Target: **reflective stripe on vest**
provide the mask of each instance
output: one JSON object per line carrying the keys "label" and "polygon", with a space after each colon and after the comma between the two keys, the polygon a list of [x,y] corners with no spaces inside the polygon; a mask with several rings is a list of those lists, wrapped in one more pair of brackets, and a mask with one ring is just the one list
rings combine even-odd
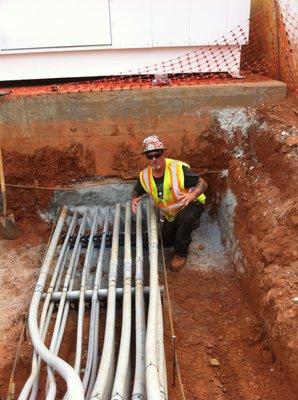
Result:
{"label": "reflective stripe on vest", "polygon": [[[163,197],[161,200],[158,196],[156,185],[154,180],[152,168],[149,166],[144,169],[140,174],[140,180],[144,189],[152,198],[155,203],[161,210],[166,218],[170,221],[174,219],[176,215],[184,206],[184,205],[177,201],[177,197],[183,193],[188,193],[190,189],[184,189],[184,175],[182,167],[186,166],[190,168],[188,164],[179,161],[165,158],[166,163],[163,186]],[[204,205],[206,196],[201,194],[196,200]]]}

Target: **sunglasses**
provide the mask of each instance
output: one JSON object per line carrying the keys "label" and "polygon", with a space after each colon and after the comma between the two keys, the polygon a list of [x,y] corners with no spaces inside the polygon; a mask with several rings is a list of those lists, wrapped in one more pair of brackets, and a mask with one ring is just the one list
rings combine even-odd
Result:
{"label": "sunglasses", "polygon": [[146,154],[146,158],[149,160],[157,159],[160,158],[163,153],[163,151],[154,153],[148,154]]}

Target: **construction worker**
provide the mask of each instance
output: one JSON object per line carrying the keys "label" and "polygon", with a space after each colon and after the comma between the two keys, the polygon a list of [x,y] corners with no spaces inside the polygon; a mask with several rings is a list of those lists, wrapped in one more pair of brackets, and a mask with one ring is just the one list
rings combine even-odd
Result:
{"label": "construction worker", "polygon": [[203,193],[207,189],[207,184],[198,174],[191,171],[189,165],[183,162],[166,158],[164,152],[166,148],[160,138],[154,134],[145,138],[142,144],[142,154],[146,156],[148,165],[144,170],[140,172],[139,178],[134,188],[132,196],[132,212],[136,213],[137,206],[142,196],[147,193],[151,196],[155,204],[160,210],[163,216],[162,231],[163,242],[165,247],[174,246],[174,255],[171,262],[170,269],[175,272],[181,270],[185,265],[191,241],[191,232],[199,226],[199,219],[204,209],[205,197]]}

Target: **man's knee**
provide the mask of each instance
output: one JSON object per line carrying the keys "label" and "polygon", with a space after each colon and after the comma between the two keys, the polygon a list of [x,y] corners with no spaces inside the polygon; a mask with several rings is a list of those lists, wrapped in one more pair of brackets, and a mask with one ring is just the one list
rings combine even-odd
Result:
{"label": "man's knee", "polygon": [[184,226],[185,226],[186,229],[191,230],[198,228],[199,224],[199,220],[204,208],[203,206],[197,204],[193,204],[189,206],[188,206],[184,209],[181,212],[178,217],[179,226],[180,224]]}
{"label": "man's knee", "polygon": [[176,227],[174,223],[173,222],[171,223],[167,221],[164,221],[163,224],[162,229],[162,233],[163,245],[166,247],[171,247],[174,243],[175,239]]}

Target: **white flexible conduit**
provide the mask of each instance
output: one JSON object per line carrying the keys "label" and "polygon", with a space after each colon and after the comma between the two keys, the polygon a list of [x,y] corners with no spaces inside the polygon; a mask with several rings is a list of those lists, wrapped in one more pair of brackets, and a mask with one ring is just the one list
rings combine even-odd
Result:
{"label": "white flexible conduit", "polygon": [[149,257],[150,265],[150,292],[148,316],[146,342],[146,387],[148,400],[157,400],[161,399],[157,359],[157,325],[158,285],[158,243],[157,226],[155,214],[152,204],[149,201],[147,210],[148,216]]}
{"label": "white flexible conduit", "polygon": [[104,343],[100,365],[94,387],[91,394],[91,400],[107,400],[111,398],[111,395],[114,377],[115,361],[115,327],[116,305],[116,289],[117,277],[118,257],[119,241],[120,219],[120,214],[121,208],[120,204],[117,204],[114,221],[113,236],[111,254],[108,290],[108,300],[105,331]]}
{"label": "white flexible conduit", "polygon": [[124,267],[124,275],[123,279],[124,283],[122,327],[120,345],[117,365],[112,396],[112,400],[128,399],[130,384],[130,355],[131,333],[131,280],[132,270],[131,243],[131,207],[130,203],[127,203],[125,209],[125,230]]}
{"label": "white flexible conduit", "polygon": [[[80,292],[81,291],[78,290],[74,291],[68,291],[66,295],[66,299],[71,301],[78,300],[80,296]],[[97,289],[96,293],[98,299],[102,299],[107,298],[108,294],[108,289]],[[92,300],[92,298],[94,294],[94,290],[93,289],[89,289],[85,291],[85,300]],[[51,301],[60,301],[62,293],[63,292],[56,292],[52,294]],[[123,288],[118,288],[117,287],[116,292],[117,297],[119,297],[123,296]],[[145,295],[149,295],[149,287],[145,286],[143,290],[143,291]],[[133,286],[131,289],[132,295],[135,295],[136,290]],[[163,286],[160,287],[163,288]],[[43,297],[45,297],[44,294]]]}
{"label": "white flexible conduit", "polygon": [[74,369],[79,375],[81,367],[82,351],[83,330],[83,326],[85,307],[85,300],[84,296],[86,287],[86,281],[90,266],[91,261],[91,257],[94,246],[94,241],[93,239],[97,229],[98,221],[98,207],[96,207],[95,213],[92,226],[85,258],[85,260],[82,272],[81,281],[80,294],[79,303],[78,318],[77,331],[76,352]]}
{"label": "white flexible conduit", "polygon": [[167,383],[167,378],[166,363],[164,347],[164,342],[163,321],[162,308],[161,299],[160,288],[158,291],[158,300],[157,323],[157,348],[158,364],[161,399],[168,400]]}
{"label": "white flexible conduit", "polygon": [[67,207],[63,207],[47,253],[37,281],[30,306],[28,322],[30,334],[34,348],[37,353],[43,360],[60,374],[66,382],[70,400],[80,400],[84,399],[83,385],[78,375],[70,365],[55,355],[44,345],[38,325],[38,311],[40,302],[49,270],[52,262],[59,239],[68,211]]}
{"label": "white flexible conduit", "polygon": [[[85,212],[82,217],[78,233],[76,239],[72,254],[66,273],[64,280],[61,299],[60,300],[53,333],[50,346],[50,351],[57,356],[63,336],[66,324],[69,308],[69,301],[66,300],[66,295],[68,290],[72,290],[74,283],[74,279],[75,273],[79,260],[80,253],[81,247],[81,238],[85,231],[86,224],[87,212]],[[56,394],[56,384],[54,374],[52,369],[50,365],[47,366],[48,378],[46,388],[46,399],[51,400],[55,398]]]}
{"label": "white flexible conduit", "polygon": [[[68,253],[70,248],[69,241],[70,236],[74,231],[78,216],[77,212],[75,212],[67,234],[60,253],[57,264],[55,269],[59,267],[60,261],[64,255],[63,263],[58,273],[57,280],[55,286],[55,292],[60,285],[62,277],[67,260]],[[48,312],[46,316],[46,320],[44,326],[42,335],[43,341],[45,341],[51,318],[54,307],[54,303],[51,303]],[[35,381],[33,389],[31,393],[30,400],[34,400],[37,398],[38,390],[38,385],[39,381],[38,380],[39,376]],[[51,300],[53,292],[51,287],[52,281],[47,293],[44,308],[44,310],[47,300]],[[38,374],[40,370],[40,359],[39,357],[38,370]],[[40,326],[43,320],[43,315],[42,313],[41,318]],[[54,272],[53,278],[54,278],[56,270]]]}
{"label": "white flexible conduit", "polygon": [[146,336],[145,315],[144,288],[143,265],[143,248],[142,225],[142,212],[141,203],[139,203],[137,208],[136,231],[136,261],[135,284],[135,319],[136,341],[135,371],[133,391],[132,396],[132,400],[146,400],[145,368],[145,340]]}
{"label": "white flexible conduit", "polygon": [[[61,281],[62,275],[65,265],[69,248],[69,238],[73,233],[75,226],[77,218],[77,212],[75,212],[70,224],[65,240],[61,249],[59,257],[55,267],[49,288],[48,288],[43,307],[39,325],[39,330],[42,335],[43,342],[45,339],[49,324],[52,314],[54,306],[54,302],[50,303],[52,296],[53,291],[57,291],[59,287]],[[34,350],[32,362],[32,366],[31,373],[22,390],[19,397],[19,400],[23,400],[27,399],[32,388],[30,400],[37,399],[38,383],[38,379],[40,367],[40,356],[39,358]],[[34,388],[32,389],[33,384],[34,384]]]}
{"label": "white flexible conduit", "polygon": [[148,226],[149,248],[150,276],[150,292],[148,316],[146,342],[146,380],[147,400],[162,400],[167,399],[167,391],[165,377],[166,371],[165,367],[163,342],[161,326],[162,322],[162,314],[158,276],[158,237],[156,216],[154,208],[150,200],[147,206],[147,218]]}
{"label": "white flexible conduit", "polygon": [[89,331],[88,354],[86,364],[85,373],[83,379],[83,384],[86,397],[88,399],[90,398],[91,392],[94,385],[97,371],[98,359],[98,345],[99,323],[99,319],[100,305],[98,293],[101,287],[102,271],[104,254],[105,250],[106,238],[108,230],[109,208],[107,208],[102,236],[96,271],[92,293],[91,302],[91,311]]}

